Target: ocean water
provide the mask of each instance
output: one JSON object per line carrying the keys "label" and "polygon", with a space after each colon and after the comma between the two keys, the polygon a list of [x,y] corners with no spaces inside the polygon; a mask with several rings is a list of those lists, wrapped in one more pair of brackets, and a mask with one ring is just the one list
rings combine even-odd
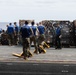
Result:
{"label": "ocean water", "polygon": [[[10,22],[0,22],[0,28],[3,28],[1,29],[6,30],[7,29],[6,25],[9,25]],[[11,22],[12,24],[14,23],[12,22]]]}
{"label": "ocean water", "polygon": [[8,23],[10,22],[0,22],[0,28],[4,30],[6,30],[7,29],[6,25],[10,24]]}

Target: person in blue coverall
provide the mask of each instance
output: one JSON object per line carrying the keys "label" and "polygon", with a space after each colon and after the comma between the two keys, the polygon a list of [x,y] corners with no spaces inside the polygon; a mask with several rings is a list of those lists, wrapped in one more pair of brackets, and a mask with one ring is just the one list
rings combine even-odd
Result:
{"label": "person in blue coverall", "polygon": [[55,29],[55,49],[61,49],[61,28],[59,24],[57,24],[57,27]]}
{"label": "person in blue coverall", "polygon": [[28,55],[30,55],[32,54],[29,54],[30,44],[30,36],[32,32],[32,28],[31,30],[30,26],[28,26],[28,22],[26,20],[25,23],[21,28],[20,31],[22,38],[22,43],[23,41],[22,45],[23,47],[23,51],[22,55],[25,60],[27,60]]}
{"label": "person in blue coverall", "polygon": [[15,32],[14,25],[11,24],[13,23],[9,23],[9,26],[7,28],[7,32],[9,40],[9,44],[12,45],[14,44],[14,36]]}
{"label": "person in blue coverall", "polygon": [[14,44],[17,45],[18,43],[18,37],[19,31],[19,27],[15,21],[14,23],[15,31],[14,40]]}
{"label": "person in blue coverall", "polygon": [[38,34],[38,49],[39,53],[46,53],[46,49],[45,51],[43,46],[45,42],[45,26],[42,25],[42,22],[40,22],[37,28],[38,28],[39,33]]}
{"label": "person in blue coverall", "polygon": [[0,28],[0,34],[2,32],[2,28]]}
{"label": "person in blue coverall", "polygon": [[33,36],[31,33],[30,40],[30,46],[33,41],[35,48],[35,52],[34,53],[38,54],[37,44],[36,39],[37,39],[36,36],[37,26],[35,26],[35,22],[34,21],[32,22],[31,23],[32,26],[31,27],[33,31]]}

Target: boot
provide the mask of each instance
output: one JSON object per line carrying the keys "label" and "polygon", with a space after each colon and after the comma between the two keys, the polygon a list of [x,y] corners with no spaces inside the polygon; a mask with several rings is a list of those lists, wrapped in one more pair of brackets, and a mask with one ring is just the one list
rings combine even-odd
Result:
{"label": "boot", "polygon": [[30,51],[29,49],[28,52],[27,57],[32,57],[33,55]]}
{"label": "boot", "polygon": [[33,53],[38,54],[38,51],[36,50],[35,49]]}

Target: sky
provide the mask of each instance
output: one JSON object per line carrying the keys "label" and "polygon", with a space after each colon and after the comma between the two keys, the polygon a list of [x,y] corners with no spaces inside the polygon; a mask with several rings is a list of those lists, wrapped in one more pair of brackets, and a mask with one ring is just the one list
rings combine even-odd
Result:
{"label": "sky", "polygon": [[71,21],[76,19],[76,0],[0,0],[0,22],[14,22],[14,21],[18,22],[20,20],[24,20],[22,19],[29,20],[34,20],[38,22],[38,21],[47,20],[71,20]]}

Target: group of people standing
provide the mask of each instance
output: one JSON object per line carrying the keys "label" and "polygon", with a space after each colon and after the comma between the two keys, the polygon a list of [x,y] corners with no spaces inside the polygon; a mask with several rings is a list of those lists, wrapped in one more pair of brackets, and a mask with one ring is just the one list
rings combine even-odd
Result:
{"label": "group of people standing", "polygon": [[[38,54],[39,53],[46,53],[46,50],[43,48],[45,48],[45,44],[49,49],[50,46],[45,43],[45,33],[46,29],[44,25],[43,25],[41,21],[38,25],[37,23],[37,26],[35,26],[35,22],[33,22],[35,21],[31,22],[31,26],[30,27],[27,21],[24,22],[26,23],[22,26],[20,30],[20,34],[22,37],[23,45],[22,43],[23,47],[23,53],[21,55],[25,58],[23,59],[28,59],[26,58],[32,56],[32,55],[29,50],[30,50],[31,43],[33,42],[35,47],[35,49],[34,53]],[[58,23],[56,28],[54,28],[55,30],[55,49],[61,49],[61,29],[59,24]]]}
{"label": "group of people standing", "polygon": [[41,22],[37,25],[39,26],[35,26],[35,22],[33,22],[35,21],[31,22],[31,26],[29,26],[27,21],[25,21],[25,24],[21,27],[20,32],[20,33],[22,37],[22,40],[23,44],[22,42],[23,47],[23,51],[22,56],[24,56],[24,59],[28,59],[26,58],[32,56],[32,55],[29,50],[30,50],[31,43],[33,42],[35,47],[35,49],[34,53],[38,54],[39,53],[43,53],[41,52],[45,53],[46,51],[44,49],[43,44],[44,46],[45,37],[44,32],[45,34],[45,28],[42,24]]}
{"label": "group of people standing", "polygon": [[3,29],[1,33],[0,36],[1,34],[0,41],[3,46],[4,45],[17,45],[18,43],[18,39],[19,31],[19,27],[15,21],[14,24],[10,23],[8,24],[10,25],[6,25],[7,27],[6,31],[4,30]]}
{"label": "group of people standing", "polygon": [[8,27],[7,25],[7,31],[6,31],[8,35],[9,40],[9,44],[12,45],[17,45],[18,43],[18,39],[19,31],[19,27],[15,21],[13,26],[12,23],[9,23]]}
{"label": "group of people standing", "polygon": [[[32,56],[32,52],[31,54],[30,50],[32,42],[33,42],[35,48],[34,52],[35,54],[42,53],[46,53],[45,47],[46,45],[49,49],[50,46],[45,43],[45,33],[46,29],[44,25],[42,25],[42,22],[38,23],[37,22],[36,26],[34,21],[31,22],[31,26],[30,27],[28,21],[25,21],[24,26],[23,24],[20,28],[15,21],[14,24],[10,23],[9,24],[8,26],[7,24],[7,28],[6,32],[8,36],[8,44],[11,45],[17,45],[18,43],[18,42],[20,35],[22,40],[23,51],[21,55],[26,61],[27,57],[31,57]],[[58,23],[56,28],[54,28],[55,30],[55,38],[56,36],[55,41],[55,49],[61,49],[61,29],[59,25]],[[2,34],[5,34],[4,30]]]}

